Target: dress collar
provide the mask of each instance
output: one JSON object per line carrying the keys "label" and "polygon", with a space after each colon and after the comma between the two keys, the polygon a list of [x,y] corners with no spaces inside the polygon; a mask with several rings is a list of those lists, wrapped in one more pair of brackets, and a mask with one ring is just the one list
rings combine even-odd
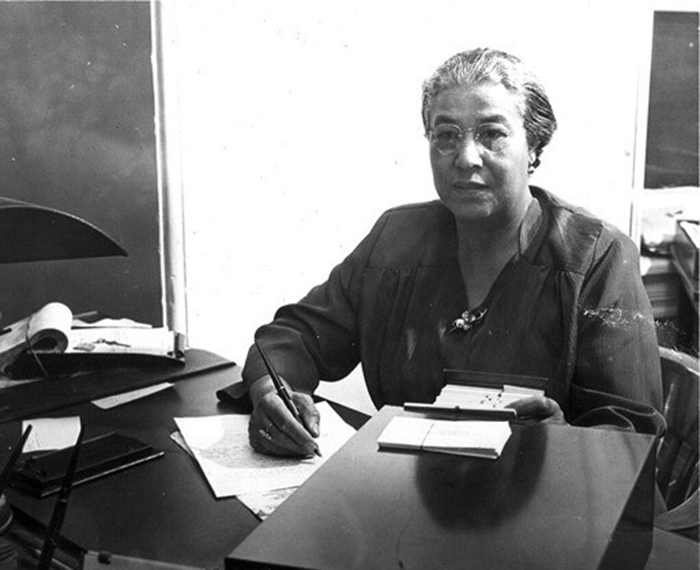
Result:
{"label": "dress collar", "polygon": [[531,193],[533,198],[526,212],[521,225],[519,235],[519,252],[521,255],[525,253],[535,241],[538,235],[539,231],[543,224],[544,214],[540,202],[535,193]]}

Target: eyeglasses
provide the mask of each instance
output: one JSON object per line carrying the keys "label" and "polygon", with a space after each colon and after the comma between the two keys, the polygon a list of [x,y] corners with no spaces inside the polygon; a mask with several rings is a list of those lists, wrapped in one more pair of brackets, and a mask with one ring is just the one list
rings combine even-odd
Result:
{"label": "eyeglasses", "polygon": [[472,132],[476,144],[489,151],[495,153],[501,152],[506,149],[510,141],[512,135],[510,131],[502,125],[492,124],[479,125],[476,129],[468,129],[465,131],[456,125],[452,124],[441,124],[430,130],[425,134],[432,146],[442,155],[448,155],[457,153],[464,142],[468,132]]}

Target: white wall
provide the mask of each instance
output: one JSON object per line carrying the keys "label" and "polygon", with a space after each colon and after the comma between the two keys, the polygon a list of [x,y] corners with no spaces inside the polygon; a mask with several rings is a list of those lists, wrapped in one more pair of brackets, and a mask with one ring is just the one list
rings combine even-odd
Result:
{"label": "white wall", "polygon": [[423,79],[447,57],[470,46],[487,45],[513,51],[538,70],[548,88],[561,126],[533,180],[565,198],[584,205],[626,228],[633,169],[638,72],[648,57],[648,13],[636,1],[592,0],[547,1],[351,0],[267,0],[182,0],[164,5],[170,16],[165,57],[177,62],[180,113],[169,113],[167,120],[178,125],[181,138],[182,183],[184,194],[189,345],[209,349],[242,363],[256,327],[270,319],[278,305],[298,299],[351,250],[385,208],[404,202],[433,199],[434,193],[420,118],[420,90]]}

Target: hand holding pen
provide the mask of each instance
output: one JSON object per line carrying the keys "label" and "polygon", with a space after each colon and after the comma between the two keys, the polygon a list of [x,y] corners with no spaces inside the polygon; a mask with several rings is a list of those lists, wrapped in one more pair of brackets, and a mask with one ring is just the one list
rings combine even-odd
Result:
{"label": "hand holding pen", "polygon": [[314,438],[318,436],[318,413],[310,394],[295,391],[291,393],[256,340],[255,345],[260,354],[269,376],[257,380],[250,389],[250,394],[254,404],[254,409],[249,426],[249,436],[251,445],[258,451],[276,455],[322,455]]}

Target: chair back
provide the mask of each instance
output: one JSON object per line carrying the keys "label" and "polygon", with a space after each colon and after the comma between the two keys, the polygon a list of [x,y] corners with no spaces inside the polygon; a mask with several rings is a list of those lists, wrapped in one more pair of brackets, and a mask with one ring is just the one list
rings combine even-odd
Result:
{"label": "chair back", "polygon": [[700,381],[700,374],[698,370],[698,358],[664,347],[660,347],[663,389],[663,413],[667,422],[667,430],[660,443],[657,461],[657,483],[669,510],[686,501],[698,488],[699,461],[698,456],[698,421],[699,411],[698,388]]}

